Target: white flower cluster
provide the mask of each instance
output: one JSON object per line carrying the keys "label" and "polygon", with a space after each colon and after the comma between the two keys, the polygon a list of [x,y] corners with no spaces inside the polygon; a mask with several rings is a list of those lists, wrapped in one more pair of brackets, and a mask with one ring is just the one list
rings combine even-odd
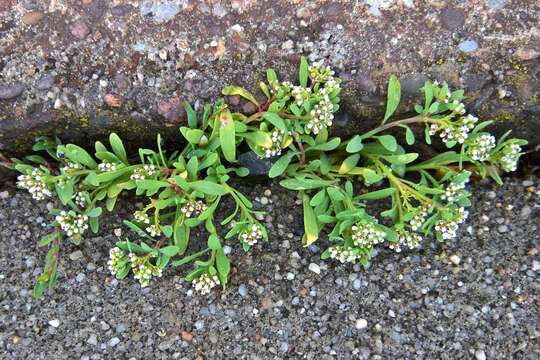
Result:
{"label": "white flower cluster", "polygon": [[190,201],[184,205],[181,209],[181,212],[185,214],[188,218],[197,216],[207,209],[207,206],[203,201],[199,200],[197,201]]}
{"label": "white flower cluster", "polygon": [[419,248],[420,244],[423,239],[419,234],[406,231],[400,231],[398,241],[389,244],[389,247],[399,253],[402,249],[402,245],[410,249]]}
{"label": "white flower cluster", "polygon": [[484,161],[488,159],[490,155],[491,150],[496,146],[496,141],[495,137],[489,134],[482,134],[474,138],[467,149],[467,153],[473,160],[480,161]]}
{"label": "white flower cluster", "polygon": [[468,179],[460,183],[450,182],[446,188],[444,193],[442,194],[441,195],[441,199],[446,201],[450,203],[454,202],[463,192],[466,185],[468,181]]}
{"label": "white flower cluster", "polygon": [[139,210],[141,211],[135,211],[134,213],[134,217],[135,221],[142,222],[149,225],[150,221],[148,214],[143,210]]}
{"label": "white flower cluster", "polygon": [[456,237],[458,228],[459,228],[459,224],[463,223],[468,216],[468,212],[462,207],[460,207],[455,215],[454,219],[450,220],[446,220],[440,219],[435,225],[435,230],[440,233],[443,239],[446,240],[452,239]]}
{"label": "white flower cluster", "polygon": [[31,194],[33,199],[38,200],[43,200],[47,197],[52,196],[52,192],[49,188],[48,184],[43,181],[43,173],[35,167],[29,175],[19,175],[17,185],[19,188],[26,189]]}
{"label": "white flower cluster", "polygon": [[156,169],[155,165],[145,165],[141,168],[136,168],[133,173],[130,177],[131,180],[135,181],[139,180],[143,180],[148,177],[150,177],[156,174]]}
{"label": "white flower cluster", "polygon": [[160,236],[162,232],[161,233],[161,228],[157,225],[153,224],[155,225],[151,225],[147,227],[146,226],[146,231],[153,237]]}
{"label": "white flower cluster", "polygon": [[54,218],[59,224],[62,230],[69,236],[79,236],[83,234],[86,229],[88,229],[88,216],[76,213],[71,210],[68,212],[62,211]]}
{"label": "white flower cluster", "polygon": [[367,247],[372,247],[377,244],[382,243],[385,239],[386,233],[383,231],[377,229],[373,223],[359,223],[351,227],[352,233],[352,239],[355,246],[364,248]]}
{"label": "white flower cluster", "polygon": [[134,274],[134,278],[138,280],[141,286],[144,287],[148,286],[152,277],[162,277],[162,269],[159,268],[151,264],[147,256],[142,257],[138,257],[134,254],[130,252],[129,257],[131,262],[131,266]]}
{"label": "white flower cluster", "polygon": [[358,256],[354,254],[353,249],[351,248],[347,248],[340,246],[333,246],[328,249],[330,254],[330,258],[340,261],[341,263],[352,262],[356,261],[358,258]]}
{"label": "white flower cluster", "polygon": [[430,135],[434,135],[440,131],[439,135],[444,143],[448,143],[452,141],[456,141],[462,145],[468,137],[470,130],[474,128],[475,125],[478,120],[478,118],[470,114],[466,116],[461,118],[455,123],[448,126],[441,126],[438,124],[432,124],[429,131]]}
{"label": "white flower cluster", "polygon": [[282,90],[286,90],[284,91],[287,92],[293,87],[292,83],[288,82],[289,81],[285,81],[281,83],[277,82],[275,82],[271,84],[272,87],[271,92],[272,94],[276,94]]}
{"label": "white flower cluster", "polygon": [[109,253],[109,257],[108,266],[109,270],[113,276],[117,274],[118,270],[119,264],[123,259],[125,256],[124,252],[119,248],[115,247],[110,249]]}
{"label": "white flower cluster", "polygon": [[506,172],[512,172],[517,169],[517,165],[520,155],[521,150],[522,150],[520,146],[516,144],[510,144],[508,147],[508,144],[502,152],[506,154],[500,158],[500,162],[499,162],[502,169]]}
{"label": "white flower cluster", "polygon": [[111,172],[117,170],[117,164],[115,163],[104,160],[104,161],[99,164],[98,165],[98,170],[102,172]]}
{"label": "white flower cluster", "polygon": [[258,240],[262,238],[262,232],[260,228],[257,224],[252,224],[247,226],[244,230],[241,235],[242,240],[247,244],[251,246],[255,245],[258,241]]}
{"label": "white flower cluster", "polygon": [[332,125],[334,117],[333,112],[333,105],[330,100],[327,94],[323,94],[323,99],[319,103],[315,105],[311,112],[312,119],[309,120],[306,126],[309,132],[313,132],[313,134],[318,134],[322,130]]}
{"label": "white flower cluster", "polygon": [[413,231],[417,231],[421,228],[425,221],[427,216],[428,216],[430,211],[428,206],[423,206],[423,207],[419,209],[417,213],[414,216],[409,222],[410,226]]}
{"label": "white flower cluster", "polygon": [[214,275],[212,276],[207,273],[203,273],[199,278],[193,280],[192,283],[194,289],[204,295],[209,294],[212,288],[213,288],[219,284],[218,276]]}
{"label": "white flower cluster", "polygon": [[75,170],[82,169],[82,167],[80,164],[69,161],[66,161],[65,165],[60,168],[60,169],[62,172],[66,172],[70,170]]}
{"label": "white flower cluster", "polygon": [[329,67],[331,66],[324,66],[320,64],[314,64],[308,68],[310,78],[315,82],[326,82],[332,80],[334,80],[334,71]]}
{"label": "white flower cluster", "polygon": [[275,129],[271,134],[272,145],[269,147],[263,147],[262,149],[264,152],[264,157],[266,158],[270,158],[274,156],[277,156],[281,154],[281,143],[283,139],[285,132],[282,130]]}
{"label": "white flower cluster", "polygon": [[311,94],[311,88],[305,88],[301,86],[294,86],[291,92],[291,94],[294,98],[295,104],[299,107],[303,106],[304,101],[308,100]]}
{"label": "white flower cluster", "polygon": [[77,192],[75,195],[75,202],[79,207],[83,207],[86,206],[86,192]]}

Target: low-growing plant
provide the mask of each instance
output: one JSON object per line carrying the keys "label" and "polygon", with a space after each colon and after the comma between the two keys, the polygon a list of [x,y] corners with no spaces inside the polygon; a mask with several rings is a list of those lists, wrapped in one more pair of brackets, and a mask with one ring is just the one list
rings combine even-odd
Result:
{"label": "low-growing plant", "polygon": [[[380,126],[346,140],[328,135],[335,113],[339,108],[340,80],[329,67],[318,64],[310,66],[302,57],[298,85],[280,81],[273,70],[267,70],[267,82],[260,82],[260,88],[266,99],[261,102],[245,89],[237,86],[226,86],[222,94],[242,97],[254,104],[257,110],[251,116],[232,111],[222,98],[204,107],[199,114],[186,102],[187,126],[179,128],[186,144],[182,150],[169,153],[163,150],[161,138],[157,135],[157,150],[140,149],[138,158],[129,157],[119,136],[111,133],[108,146],[96,141],[94,156],[75,144],[62,144],[59,139],[39,138],[32,150],[49,155],[29,155],[22,161],[14,159],[4,164],[19,171],[18,186],[28,190],[37,201],[57,195],[61,207],[50,210],[56,219],[51,223],[52,232],[38,242],[38,246],[50,246],[42,274],[37,278],[34,293],[37,298],[48,288],[55,287],[61,244],[66,238],[78,245],[88,230],[98,233],[103,207],[112,212],[120,194],[130,191],[146,199],[144,207],[123,222],[136,234],[137,241],[123,237],[110,251],[109,269],[119,280],[131,273],[145,287],[169,265],[176,266],[192,263],[194,268],[185,276],[199,293],[207,293],[217,285],[226,287],[231,265],[223,246],[235,237],[246,252],[258,241],[269,239],[264,226],[257,220],[251,201],[231,184],[231,177],[246,177],[250,170],[237,166],[237,149],[244,143],[260,157],[275,159],[269,173],[269,178],[281,178],[280,185],[287,189],[297,191],[303,207],[304,245],[311,245],[325,231],[331,244],[322,254],[322,258],[368,265],[376,246],[388,246],[396,251],[420,247],[424,238],[434,236],[440,241],[455,238],[460,224],[464,222],[470,202],[466,185],[472,175],[492,178],[501,185],[500,173],[514,171],[526,140],[508,139],[509,132],[496,141],[495,137],[484,131],[491,121],[480,122],[465,110],[462,90],[451,91],[447,85],[427,81],[423,87],[424,103],[415,106],[416,116],[390,121],[400,102],[400,84],[395,76],[390,77],[386,112]],[[428,145],[439,138],[448,150],[432,157],[421,156],[414,150],[417,136],[410,126],[424,127],[422,139]],[[235,209],[219,222],[215,213],[226,196],[234,201]],[[190,247],[190,234],[198,227],[203,227],[208,235],[206,243]],[[369,210],[368,203],[383,200],[389,207],[379,214]]]}

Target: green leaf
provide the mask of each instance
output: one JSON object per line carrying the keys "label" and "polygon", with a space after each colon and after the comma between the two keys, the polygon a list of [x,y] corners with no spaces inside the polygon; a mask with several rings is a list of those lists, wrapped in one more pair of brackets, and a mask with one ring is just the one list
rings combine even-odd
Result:
{"label": "green leaf", "polygon": [[163,254],[168,257],[172,257],[179,253],[179,249],[178,247],[173,245],[170,245],[159,249],[159,251]]}
{"label": "green leaf", "polygon": [[230,85],[223,88],[222,93],[224,95],[231,96],[238,95],[246,99],[254,104],[259,108],[259,104],[255,98],[250,92],[243,88],[239,86]]}
{"label": "green leaf", "polygon": [[61,186],[57,184],[55,186],[56,191],[61,201],[64,205],[68,203],[71,199],[73,195],[73,184],[70,180],[63,185],[65,186]]}
{"label": "green leaf", "polygon": [[358,196],[357,197],[358,200],[375,200],[380,199],[391,196],[395,192],[395,188],[391,187],[390,188],[386,188],[384,189],[366,193]]}
{"label": "green leaf", "polygon": [[188,162],[186,166],[188,173],[190,179],[197,179],[197,174],[199,166],[198,159],[198,158],[194,156]]}
{"label": "green leaf", "polygon": [[399,125],[404,128],[405,128],[406,131],[405,134],[406,143],[409,145],[413,145],[415,142],[415,138],[414,134],[408,125]]}
{"label": "green leaf", "polygon": [[383,158],[393,164],[398,165],[404,165],[409,163],[412,162],[418,158],[418,154],[416,153],[406,153],[408,154],[392,155],[382,156]]}
{"label": "green leaf", "polygon": [[307,246],[311,244],[318,239],[319,230],[317,222],[316,216],[313,209],[310,205],[310,199],[308,195],[302,192],[302,196],[304,217],[304,227],[305,233],[304,237],[305,241],[305,245]]}
{"label": "green leaf", "polygon": [[180,218],[179,218],[174,228],[174,232],[173,237],[174,243],[179,249],[179,254],[182,255],[185,251],[187,249],[189,238],[189,231],[190,231],[188,226],[179,223]]}
{"label": "green leaf", "polygon": [[269,172],[269,176],[270,178],[274,178],[279,176],[284,173],[285,169],[286,170],[290,163],[292,159],[297,153],[291,151],[286,154],[280,157],[272,166]]}
{"label": "green leaf", "polygon": [[274,83],[274,82],[278,81],[277,76],[274,70],[272,69],[267,69],[266,73],[267,75],[267,79],[270,84]]}
{"label": "green leaf", "polygon": [[284,131],[285,133],[289,132],[283,120],[278,114],[271,112],[266,112],[264,113],[263,114],[263,118],[270,122],[273,125],[280,130]]}
{"label": "green leaf", "polygon": [[310,201],[310,205],[313,207],[315,207],[321,204],[324,200],[326,196],[326,191],[325,189],[321,189]]}
{"label": "green leaf", "polygon": [[344,160],[339,169],[339,174],[347,174],[350,170],[356,166],[360,158],[360,154],[354,154],[349,156]]}
{"label": "green leaf", "polygon": [[227,161],[232,162],[236,162],[236,141],[235,126],[230,112],[227,110],[222,112],[221,112],[219,121],[220,121],[219,135],[221,148],[224,156]]}
{"label": "green leaf", "polygon": [[201,139],[204,134],[204,131],[200,129],[191,129],[186,127],[182,127],[181,126],[180,131],[184,137],[189,143],[194,144],[199,144],[199,143]]}
{"label": "green leaf", "polygon": [[89,183],[90,185],[95,186],[99,186],[99,182],[97,178],[97,174],[94,172],[90,172],[85,179],[85,181]]}
{"label": "green leaf", "polygon": [[338,201],[336,202],[342,201],[346,198],[345,197],[341,191],[334,187],[329,187],[328,186],[327,191],[330,197],[333,201]]}
{"label": "green leaf", "polygon": [[222,246],[220,241],[219,237],[214,234],[211,234],[208,238],[208,245],[207,245],[210,249],[215,250],[221,249]]}
{"label": "green leaf", "polygon": [[386,112],[384,116],[383,124],[388,120],[398,107],[400,101],[401,91],[399,80],[397,78],[393,73],[390,78],[388,86],[387,103]]}
{"label": "green leaf", "polygon": [[424,90],[425,100],[424,109],[430,109],[430,107],[433,97],[433,90],[432,85],[430,81],[426,81],[424,85]]}
{"label": "green leaf", "polygon": [[383,147],[389,151],[393,152],[396,151],[397,147],[397,142],[394,136],[390,135],[384,135],[382,136],[376,136],[376,138]]}
{"label": "green leaf", "polygon": [[109,137],[109,141],[111,145],[113,151],[116,156],[122,161],[127,164],[128,162],[127,155],[122,141],[119,136],[115,133],[111,133]]}
{"label": "green leaf", "polygon": [[205,249],[201,251],[193,254],[189,256],[183,258],[179,260],[173,262],[173,266],[180,266],[192,261],[205,254],[209,249]]}
{"label": "green leaf", "polygon": [[51,243],[58,235],[57,231],[52,233],[48,234],[41,239],[38,243],[38,247],[46,246],[47,245]]}
{"label": "green leaf", "polygon": [[163,187],[168,187],[170,183],[163,181],[148,179],[143,179],[145,180],[141,180],[137,181],[137,187],[141,189],[151,191],[155,191]]}
{"label": "green leaf", "polygon": [[68,144],[66,147],[66,155],[69,159],[73,161],[84,165],[89,168],[94,169],[97,167],[97,163],[93,159],[84,149],[76,145],[72,144]]}
{"label": "green leaf", "polygon": [[341,142],[341,138],[335,137],[329,141],[325,143],[312,146],[306,149],[306,152],[313,150],[324,151],[329,151],[333,150],[337,148]]}
{"label": "green leaf", "polygon": [[100,207],[95,207],[86,213],[86,215],[90,218],[94,218],[99,217],[102,213],[102,208]]}
{"label": "green leaf", "polygon": [[170,238],[173,234],[173,229],[171,225],[167,225],[162,227],[162,230],[165,236]]}
{"label": "green leaf", "polygon": [[361,136],[357,135],[355,135],[348,143],[346,147],[346,151],[349,153],[354,153],[358,152],[363,149],[363,145]]}
{"label": "green leaf", "polygon": [[197,115],[195,111],[192,107],[190,103],[188,101],[184,101],[183,105],[187,115],[188,124],[189,128],[194,129],[197,127]]}
{"label": "green leaf", "polygon": [[230,267],[230,262],[223,249],[219,249],[216,253],[216,264],[218,272],[218,275],[221,283],[224,288],[226,287],[227,283],[228,274],[229,274],[231,266]]}
{"label": "green leaf", "polygon": [[193,182],[187,184],[193,189],[209,195],[224,195],[229,193],[229,190],[224,186],[220,184],[206,180],[201,180]]}
{"label": "green leaf", "polygon": [[91,231],[95,234],[98,233],[99,229],[99,221],[97,217],[95,218],[89,218],[89,223]]}
{"label": "green leaf", "polygon": [[328,186],[335,183],[335,181],[324,180],[316,179],[306,179],[294,178],[292,179],[287,179],[280,181],[280,185],[290,190],[306,190],[319,188]]}
{"label": "green leaf", "polygon": [[309,74],[309,66],[307,61],[305,57],[303,55],[300,60],[299,78],[299,82],[302,87],[307,87],[308,80]]}

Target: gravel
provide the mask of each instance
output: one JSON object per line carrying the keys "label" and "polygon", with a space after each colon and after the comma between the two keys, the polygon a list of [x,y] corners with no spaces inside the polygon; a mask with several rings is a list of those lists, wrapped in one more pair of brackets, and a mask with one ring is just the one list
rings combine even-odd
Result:
{"label": "gravel", "polygon": [[[46,249],[36,248],[36,240],[48,231],[41,223],[51,220],[45,209],[53,204],[35,202],[24,192],[0,189],[0,325],[0,359],[107,359],[111,358],[194,359],[384,359],[388,358],[487,359],[537,359],[539,344],[539,252],[540,178],[529,177],[525,179],[509,178],[503,188],[494,188],[491,183],[475,184],[472,214],[458,239],[442,244],[432,240],[419,250],[398,254],[383,248],[368,268],[320,261],[320,253],[326,246],[325,238],[309,249],[302,246],[301,206],[295,205],[295,196],[272,183],[243,188],[252,200],[270,189],[267,205],[254,203],[267,213],[266,220],[271,241],[256,245],[245,255],[237,244],[229,243],[234,266],[228,289],[205,296],[196,295],[182,276],[189,268],[170,268],[160,280],[143,289],[130,277],[121,281],[113,280],[107,270],[108,251],[116,240],[114,229],[122,228],[121,220],[135,210],[135,201],[124,199],[113,214],[105,215],[100,235],[89,235],[78,248],[66,241],[63,245],[57,288],[39,301],[32,298],[32,283],[41,270]],[[195,234],[193,240],[205,241]]]}

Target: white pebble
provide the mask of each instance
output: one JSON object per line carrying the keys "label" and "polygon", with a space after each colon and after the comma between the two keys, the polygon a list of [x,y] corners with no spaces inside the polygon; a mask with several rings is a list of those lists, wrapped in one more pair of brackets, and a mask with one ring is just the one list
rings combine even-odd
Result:
{"label": "white pebble", "polygon": [[357,321],[356,319],[355,325],[356,329],[365,329],[368,325],[368,323],[366,319],[358,319]]}
{"label": "white pebble", "polygon": [[459,265],[461,261],[461,258],[455,254],[454,254],[450,256],[449,259],[454,265]]}
{"label": "white pebble", "polygon": [[58,328],[60,324],[60,321],[58,319],[54,319],[48,322],[50,326],[55,327],[53,328]]}
{"label": "white pebble", "polygon": [[319,265],[318,265],[314,263],[310,263],[308,269],[313,272],[317,274],[320,274],[321,271]]}

